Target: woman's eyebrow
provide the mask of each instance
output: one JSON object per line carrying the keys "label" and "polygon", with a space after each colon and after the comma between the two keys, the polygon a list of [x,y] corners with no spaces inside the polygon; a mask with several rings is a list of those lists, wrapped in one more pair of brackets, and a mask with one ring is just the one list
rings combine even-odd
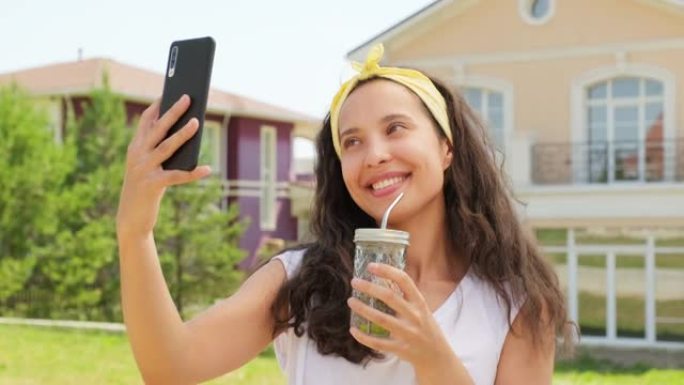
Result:
{"label": "woman's eyebrow", "polygon": [[[413,121],[410,116],[405,114],[399,113],[392,113],[383,117],[378,121],[382,124],[384,124],[394,120],[404,120],[409,122]],[[339,136],[341,140],[345,136],[360,132],[358,127],[351,127],[340,132]]]}
{"label": "woman's eyebrow", "polygon": [[340,133],[340,139],[347,135],[349,135],[355,133],[359,131],[359,129],[355,127],[354,127],[347,129]]}
{"label": "woman's eyebrow", "polygon": [[402,120],[406,120],[410,122],[412,122],[412,120],[410,116],[404,114],[398,113],[394,113],[385,116],[379,120],[382,123],[387,123],[387,122],[399,119]]}

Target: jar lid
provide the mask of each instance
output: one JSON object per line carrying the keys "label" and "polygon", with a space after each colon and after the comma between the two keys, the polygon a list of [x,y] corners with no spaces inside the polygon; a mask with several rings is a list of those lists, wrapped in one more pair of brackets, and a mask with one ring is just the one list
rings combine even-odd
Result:
{"label": "jar lid", "polygon": [[400,244],[408,246],[409,244],[409,233],[404,231],[387,229],[371,228],[363,228],[355,230],[354,242],[378,242]]}

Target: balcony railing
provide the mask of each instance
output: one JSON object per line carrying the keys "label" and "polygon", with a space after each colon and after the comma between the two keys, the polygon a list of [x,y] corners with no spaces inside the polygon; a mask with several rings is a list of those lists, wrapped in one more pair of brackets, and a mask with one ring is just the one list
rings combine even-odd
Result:
{"label": "balcony railing", "polygon": [[665,182],[684,182],[684,138],[671,140],[645,141],[624,141],[577,143],[537,143],[532,146],[532,183],[540,185],[567,184],[602,184],[640,182],[652,183]]}

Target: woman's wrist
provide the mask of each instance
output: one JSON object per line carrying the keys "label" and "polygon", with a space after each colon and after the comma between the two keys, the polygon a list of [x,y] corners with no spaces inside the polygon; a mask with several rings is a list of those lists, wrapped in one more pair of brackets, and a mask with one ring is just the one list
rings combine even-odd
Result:
{"label": "woman's wrist", "polygon": [[153,238],[154,236],[152,231],[143,231],[122,227],[117,226],[116,232],[119,245],[122,246],[133,244],[137,244],[146,242]]}

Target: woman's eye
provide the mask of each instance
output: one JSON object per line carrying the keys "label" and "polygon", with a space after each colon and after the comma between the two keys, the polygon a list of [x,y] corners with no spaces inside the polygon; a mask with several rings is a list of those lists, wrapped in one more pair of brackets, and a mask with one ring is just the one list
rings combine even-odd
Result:
{"label": "woman's eye", "polygon": [[394,123],[390,125],[387,130],[387,133],[390,134],[397,131],[401,130],[405,128],[403,125],[396,123]]}
{"label": "woman's eye", "polygon": [[343,148],[345,148],[345,149],[355,145],[359,143],[359,140],[356,138],[349,138],[343,141]]}

